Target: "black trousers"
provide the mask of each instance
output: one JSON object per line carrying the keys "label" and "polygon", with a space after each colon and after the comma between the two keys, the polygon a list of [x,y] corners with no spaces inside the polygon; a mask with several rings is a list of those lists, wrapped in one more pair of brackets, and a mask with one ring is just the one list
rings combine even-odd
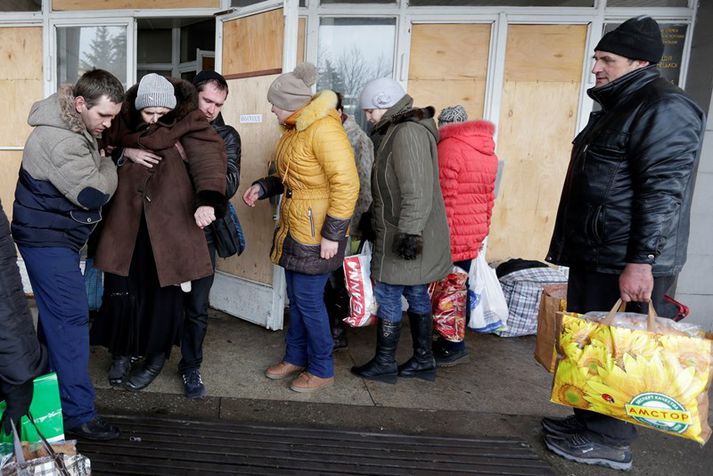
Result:
{"label": "black trousers", "polygon": [[[208,320],[209,294],[214,280],[214,274],[191,282],[191,291],[185,295],[185,302],[184,306],[185,312],[183,332],[181,340],[181,350],[182,358],[178,366],[179,372],[183,373],[189,370],[199,369],[203,359],[203,343],[207,332]],[[216,258],[216,251],[211,234],[207,232],[206,234],[213,270],[215,270]]]}
{"label": "black trousers", "polygon": [[[569,274],[567,297],[567,309],[572,312],[583,313],[594,311],[608,311],[615,303],[620,296],[618,274],[606,274],[571,268]],[[604,444],[620,446],[629,444],[637,437],[637,431],[635,425],[611,417],[581,409],[574,409],[575,415],[582,422],[593,437]],[[651,301],[657,311],[666,308],[663,296],[669,291],[675,281],[676,275],[654,277],[654,288],[652,292]],[[626,311],[646,314],[648,310],[648,304],[642,303],[629,303]],[[674,317],[664,315],[658,314],[662,317]]]}

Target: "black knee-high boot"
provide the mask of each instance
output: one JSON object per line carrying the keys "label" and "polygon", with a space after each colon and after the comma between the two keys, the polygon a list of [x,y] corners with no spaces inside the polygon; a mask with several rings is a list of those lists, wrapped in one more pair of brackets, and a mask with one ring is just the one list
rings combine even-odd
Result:
{"label": "black knee-high boot", "polygon": [[162,352],[161,354],[152,354],[147,356],[142,365],[132,371],[125,383],[125,388],[132,391],[140,391],[149,385],[160,373],[163,367],[166,357]]}
{"label": "black knee-high boot", "polygon": [[413,343],[414,354],[408,361],[403,364],[398,366],[399,376],[404,377],[415,377],[430,381],[435,380],[436,369],[436,365],[432,350],[432,314],[416,314],[408,311],[410,323],[410,327]]}
{"label": "black knee-high boot", "polygon": [[396,382],[398,371],[395,356],[400,334],[401,322],[396,322],[378,319],[377,328],[376,354],[369,362],[361,366],[352,367],[351,372],[358,376],[369,379],[381,381],[392,384]]}

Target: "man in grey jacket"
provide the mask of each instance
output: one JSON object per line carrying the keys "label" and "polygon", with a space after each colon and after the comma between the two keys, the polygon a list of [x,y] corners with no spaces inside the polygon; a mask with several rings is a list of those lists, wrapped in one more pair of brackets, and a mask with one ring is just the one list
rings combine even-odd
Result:
{"label": "man in grey jacket", "polygon": [[40,341],[47,345],[50,370],[57,372],[66,433],[74,436],[98,440],[108,440],[118,437],[119,431],[96,415],[94,389],[87,370],[89,354],[88,305],[83,276],[79,267],[80,252],[93,228],[101,219],[101,210],[111,197],[117,187],[117,175],[114,163],[99,150],[97,140],[120,110],[124,92],[121,82],[111,74],[102,70],[94,70],[84,74],[74,86],[64,86],[56,93],[32,106],[28,122],[34,128],[25,145],[15,196],[12,226],[12,234],[26,265],[39,313],[38,332]]}

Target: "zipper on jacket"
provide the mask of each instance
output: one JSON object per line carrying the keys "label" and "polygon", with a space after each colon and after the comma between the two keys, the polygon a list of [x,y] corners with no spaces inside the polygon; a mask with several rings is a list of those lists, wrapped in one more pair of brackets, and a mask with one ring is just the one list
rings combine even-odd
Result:
{"label": "zipper on jacket", "polygon": [[314,239],[315,235],[315,226],[313,214],[311,207],[309,207],[307,213],[310,221],[311,235]]}

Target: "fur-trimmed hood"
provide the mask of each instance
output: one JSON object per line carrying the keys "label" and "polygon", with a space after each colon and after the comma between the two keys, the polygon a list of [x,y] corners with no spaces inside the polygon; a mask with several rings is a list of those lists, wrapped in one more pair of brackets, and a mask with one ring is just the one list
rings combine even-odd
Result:
{"label": "fur-trimmed hood", "polygon": [[294,127],[298,131],[303,131],[317,121],[328,116],[332,116],[336,118],[341,122],[340,114],[336,111],[337,99],[336,94],[330,90],[322,90],[314,95],[311,100],[306,106],[292,114],[285,122],[285,126],[289,128]]}
{"label": "fur-trimmed hood", "polygon": [[59,88],[57,93],[53,94],[45,99],[35,102],[32,107],[28,117],[28,124],[33,127],[40,126],[45,126],[56,127],[68,130],[72,132],[81,134],[88,131],[74,105],[74,97],[72,91],[72,86],[66,85]]}
{"label": "fur-trimmed hood", "polygon": [[439,129],[440,137],[440,142],[450,139],[458,140],[486,155],[493,155],[495,151],[495,144],[493,138],[495,131],[495,125],[488,121],[480,120],[470,121],[460,123],[454,123],[443,126]]}
{"label": "fur-trimmed hood", "polygon": [[437,127],[433,119],[435,115],[435,109],[431,105],[424,108],[413,108],[413,98],[407,94],[387,111],[379,122],[374,126],[374,130],[372,134],[384,134],[389,126],[407,122],[416,122],[426,127],[438,142],[439,135]]}
{"label": "fur-trimmed hood", "polygon": [[[177,103],[175,108],[160,118],[159,123],[165,125],[171,125],[183,118],[190,113],[197,109],[197,92],[194,86],[189,82],[181,79],[167,78],[173,85]],[[135,107],[135,102],[138,90],[138,83],[129,89],[126,93],[125,99],[120,114],[127,125],[134,131],[141,124],[142,120],[139,112]]]}

